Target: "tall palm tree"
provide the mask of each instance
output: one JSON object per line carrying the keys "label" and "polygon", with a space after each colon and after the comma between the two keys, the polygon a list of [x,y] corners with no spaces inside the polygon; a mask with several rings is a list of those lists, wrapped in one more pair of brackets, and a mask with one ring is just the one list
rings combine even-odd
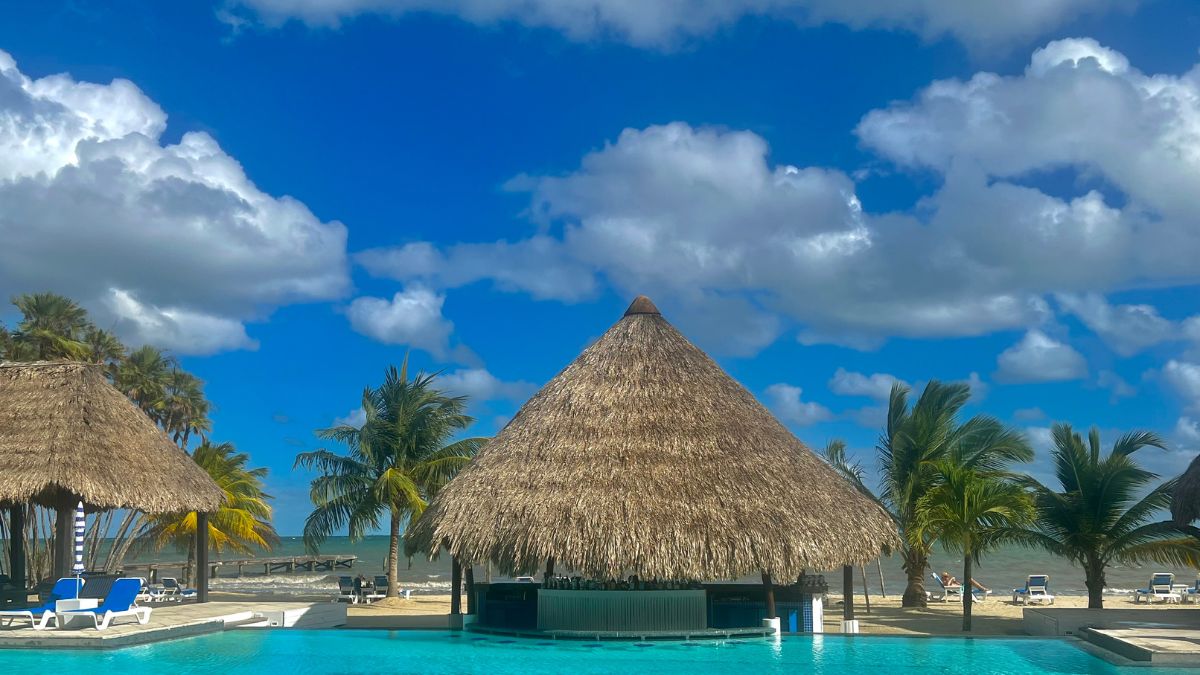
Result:
{"label": "tall palm tree", "polygon": [[1149,522],[1170,507],[1175,480],[1165,481],[1139,497],[1158,476],[1140,467],[1132,456],[1144,447],[1166,448],[1163,440],[1153,432],[1138,431],[1127,433],[1116,440],[1107,456],[1102,455],[1099,433],[1093,426],[1086,441],[1067,424],[1059,423],[1052,427],[1053,448],[1052,459],[1059,490],[1052,489],[1030,478],[1037,514],[1035,525],[1019,533],[1021,542],[1067,558],[1083,567],[1090,608],[1102,608],[1106,568],[1113,563],[1132,565],[1151,563],[1195,567],[1200,566],[1200,529],[1167,521]]}
{"label": "tall palm tree", "polygon": [[323,449],[299,454],[294,465],[321,472],[312,482],[311,495],[315,508],[305,521],[304,537],[307,548],[315,551],[326,538],[346,527],[352,541],[360,539],[368,531],[379,527],[383,516],[389,518],[388,597],[397,597],[400,530],[405,521],[421,515],[432,492],[465,466],[485,439],[471,438],[450,442],[452,436],[468,427],[474,420],[464,413],[466,397],[448,397],[435,388],[435,374],[418,373],[411,381],[408,377],[406,357],[400,369],[389,367],[382,387],[364,390],[361,403],[367,417],[360,428],[346,424],[316,431],[318,438],[343,443],[349,451],[345,456]]}
{"label": "tall palm tree", "polygon": [[[205,442],[195,448],[191,458],[210,475],[225,494],[224,504],[208,519],[209,546],[218,554],[228,549],[241,553],[250,553],[253,549],[270,550],[279,540],[271,521],[270,495],[264,491],[263,481],[267,474],[267,468],[248,468],[249,456],[245,453],[239,453],[231,443],[212,444]],[[194,565],[198,515],[192,512],[183,514],[148,515],[138,539],[157,551],[169,544],[188,552],[188,584]]]}
{"label": "tall palm tree", "polygon": [[84,334],[83,342],[88,346],[88,362],[104,365],[110,377],[115,377],[115,373],[118,366],[124,359],[126,355],[126,348],[115,335],[110,332],[92,326]]}
{"label": "tall palm tree", "polygon": [[1014,538],[1013,531],[1031,522],[1034,514],[1032,501],[1023,487],[1002,473],[983,471],[970,467],[960,455],[938,462],[936,470],[938,475],[936,484],[917,501],[917,528],[925,537],[938,540],[947,550],[963,554],[963,631],[968,632],[972,630],[973,566],[984,553]]}
{"label": "tall palm tree", "polygon": [[203,382],[195,376],[179,368],[175,368],[167,375],[158,418],[159,423],[180,447],[186,449],[193,433],[203,438],[211,429],[211,422],[208,417],[210,405],[203,393]]}
{"label": "tall palm tree", "polygon": [[132,351],[116,370],[115,385],[119,389],[153,419],[158,419],[162,411],[169,379],[174,366],[173,359],[157,348],[147,345]]}
{"label": "tall palm tree", "polygon": [[91,327],[86,311],[71,299],[52,293],[34,293],[12,297],[12,302],[22,314],[22,319],[12,337],[12,347],[10,357],[14,360],[86,360],[89,350],[84,341],[87,330]]}
{"label": "tall palm tree", "polygon": [[906,607],[926,606],[924,586],[929,557],[936,539],[933,531],[919,527],[918,501],[938,483],[939,463],[952,457],[956,448],[964,448],[959,458],[966,466],[982,471],[999,471],[1011,462],[1028,460],[1032,452],[1024,436],[991,417],[977,416],[961,424],[956,421],[959,413],[970,397],[969,387],[964,383],[943,383],[935,380],[928,383],[918,400],[910,407],[908,401],[909,388],[897,383],[891,388],[886,428],[876,448],[880,474],[880,499],[892,513],[901,531],[903,541],[901,555],[908,580],[901,604]]}

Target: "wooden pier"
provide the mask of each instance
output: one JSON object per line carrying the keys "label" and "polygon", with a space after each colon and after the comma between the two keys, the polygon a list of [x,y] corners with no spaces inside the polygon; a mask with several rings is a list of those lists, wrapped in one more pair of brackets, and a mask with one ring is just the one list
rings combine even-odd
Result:
{"label": "wooden pier", "polygon": [[[210,561],[210,578],[217,578],[219,568],[236,568],[238,577],[243,576],[245,568],[255,568],[262,565],[264,575],[280,572],[291,573],[298,571],[318,572],[323,571],[334,571],[340,569],[352,569],[358,557],[353,555],[318,555],[310,556],[276,557]],[[146,570],[149,582],[158,583],[160,569],[184,569],[187,565],[186,561],[167,562],[139,563],[123,565],[123,571],[128,572]]]}

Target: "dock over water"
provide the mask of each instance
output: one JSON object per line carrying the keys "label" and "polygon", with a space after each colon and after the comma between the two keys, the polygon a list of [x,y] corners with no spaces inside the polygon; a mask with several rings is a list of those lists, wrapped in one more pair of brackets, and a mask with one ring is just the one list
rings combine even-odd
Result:
{"label": "dock over water", "polygon": [[[210,578],[217,578],[219,569],[236,569],[236,576],[243,576],[246,568],[255,570],[261,565],[263,575],[281,572],[290,573],[298,571],[316,572],[343,569],[352,569],[358,557],[354,555],[307,555],[301,556],[275,557],[209,561]],[[152,582],[157,582],[160,570],[181,569],[187,566],[187,561],[139,563],[122,565],[126,573],[141,571],[147,571],[146,577]]]}

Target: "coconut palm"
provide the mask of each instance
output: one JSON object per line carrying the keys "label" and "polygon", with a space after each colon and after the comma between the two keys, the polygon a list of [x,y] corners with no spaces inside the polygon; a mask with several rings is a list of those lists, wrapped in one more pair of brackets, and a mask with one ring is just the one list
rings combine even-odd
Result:
{"label": "coconut palm", "polygon": [[192,434],[198,435],[203,439],[211,429],[211,422],[208,417],[210,405],[203,393],[203,382],[197,377],[178,368],[173,368],[166,377],[161,404],[157,406],[156,420],[181,448],[187,449]]}
{"label": "coconut palm", "polygon": [[91,327],[86,311],[71,299],[52,293],[34,293],[12,297],[12,302],[22,314],[22,318],[11,338],[12,344],[9,357],[13,360],[86,360],[90,351],[84,340],[87,332]]}
{"label": "coconut palm", "polygon": [[116,369],[126,356],[126,348],[114,334],[99,328],[91,327],[85,332],[83,342],[87,345],[89,362],[105,365],[110,378],[115,376]]}
{"label": "coconut palm", "polygon": [[318,438],[344,443],[349,452],[343,456],[324,449],[299,454],[294,465],[320,472],[312,482],[311,495],[315,508],[305,521],[304,538],[307,547],[315,552],[326,537],[347,527],[352,542],[362,538],[367,531],[378,528],[385,514],[389,520],[390,543],[387,563],[388,597],[396,597],[400,533],[405,521],[420,515],[431,495],[469,461],[485,438],[471,438],[450,442],[453,435],[467,428],[474,420],[464,413],[465,397],[448,397],[435,388],[436,375],[419,373],[409,380],[406,357],[400,369],[389,367],[382,387],[365,390],[361,399],[366,421],[359,427],[347,424],[316,431]]}
{"label": "coconut palm", "polygon": [[[231,443],[213,444],[206,442],[196,447],[192,459],[207,472],[225,493],[225,501],[216,513],[209,515],[208,526],[210,547],[218,554],[228,549],[241,553],[250,553],[253,549],[270,550],[279,540],[271,522],[271,496],[264,491],[263,481],[267,474],[267,468],[248,468],[249,455],[237,452]],[[195,512],[184,514],[148,515],[138,539],[157,551],[169,544],[188,552],[187,582],[190,583],[195,559],[195,542],[198,518]]]}
{"label": "coconut palm", "polygon": [[918,501],[936,485],[939,479],[939,463],[956,456],[966,466],[983,472],[1000,471],[1011,462],[1029,460],[1032,452],[1024,436],[991,417],[977,416],[961,424],[957,422],[958,414],[970,398],[970,389],[965,383],[945,383],[930,381],[917,401],[910,407],[908,401],[909,388],[897,383],[891,388],[886,426],[877,446],[880,480],[880,500],[892,513],[900,529],[903,541],[901,556],[908,581],[901,603],[906,607],[927,605],[924,586],[929,556],[936,539],[934,531],[919,527]]}
{"label": "coconut palm", "polygon": [[163,407],[169,378],[174,367],[173,359],[160,350],[147,344],[131,352],[116,370],[115,386],[124,393],[152,418],[157,420]]}
{"label": "coconut palm", "polygon": [[1089,597],[1089,608],[1102,608],[1106,568],[1112,564],[1135,565],[1149,563],[1194,567],[1200,566],[1200,530],[1192,526],[1150,521],[1169,508],[1176,480],[1167,481],[1146,492],[1146,488],[1159,476],[1140,467],[1132,456],[1144,447],[1165,448],[1164,440],[1152,432],[1138,431],[1127,433],[1116,440],[1107,456],[1102,455],[1099,433],[1093,426],[1086,441],[1067,424],[1053,425],[1053,467],[1060,489],[1052,489],[1030,478],[1037,512],[1036,525],[1019,533],[1022,543],[1068,558],[1083,568]]}
{"label": "coconut palm", "polygon": [[963,554],[963,631],[971,632],[973,595],[972,589],[973,569],[981,555],[1014,538],[1013,531],[1031,522],[1034,514],[1032,502],[1024,488],[1001,472],[981,471],[971,467],[958,451],[952,458],[936,463],[936,484],[918,500],[916,509],[917,519],[916,529],[923,537],[940,542],[946,550]]}

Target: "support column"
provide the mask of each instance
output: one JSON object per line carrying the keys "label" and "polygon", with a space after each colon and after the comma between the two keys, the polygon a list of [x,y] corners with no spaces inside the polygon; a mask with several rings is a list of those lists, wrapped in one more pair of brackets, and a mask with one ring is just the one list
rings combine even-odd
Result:
{"label": "support column", "polygon": [[765,590],[766,598],[766,618],[770,619],[777,618],[777,613],[774,588],[771,575],[764,570],[761,575]]}
{"label": "support column", "polygon": [[457,615],[461,614],[462,569],[462,567],[457,557],[452,557],[452,592],[450,614]]}
{"label": "support column", "polygon": [[10,561],[10,578],[14,584],[23,589],[28,588],[26,566],[25,543],[25,504],[11,506],[9,510],[10,540],[9,545]]}
{"label": "support column", "polygon": [[555,557],[548,557],[547,561],[543,585],[547,583],[554,574],[555,562]]}
{"label": "support column", "polygon": [[208,602],[209,586],[209,513],[197,513],[195,542],[196,548],[196,567],[198,571],[196,582],[197,601],[201,603]]}
{"label": "support column", "polygon": [[859,627],[858,622],[855,618],[853,580],[854,576],[853,565],[843,565],[843,610],[842,633],[855,634],[859,632]]}
{"label": "support column", "polygon": [[64,490],[60,492],[55,503],[56,512],[54,557],[52,566],[53,578],[57,579],[70,576],[73,564],[74,524],[74,510],[79,500],[72,494]]}

